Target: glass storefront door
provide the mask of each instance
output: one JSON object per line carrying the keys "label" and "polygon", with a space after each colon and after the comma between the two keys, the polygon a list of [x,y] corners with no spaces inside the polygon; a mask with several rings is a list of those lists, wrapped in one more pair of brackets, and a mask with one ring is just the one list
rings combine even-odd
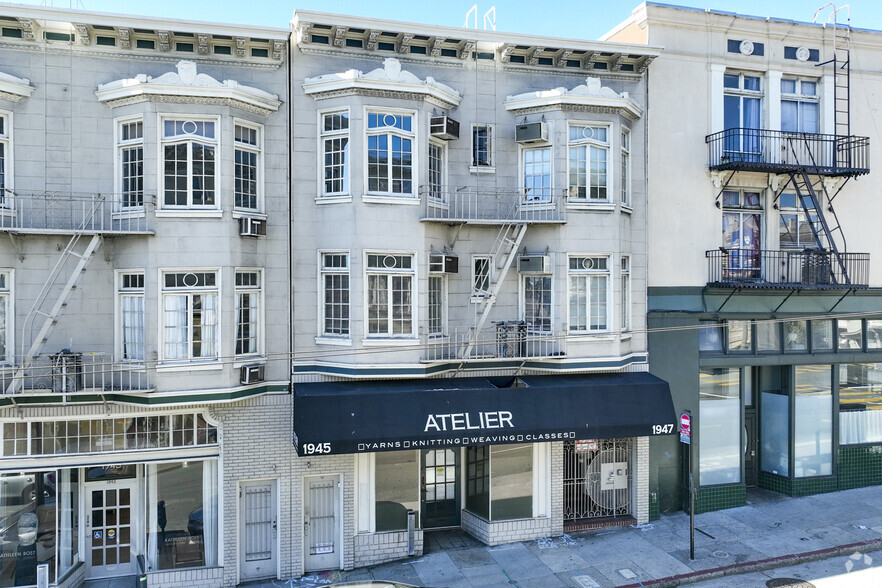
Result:
{"label": "glass storefront door", "polygon": [[133,539],[136,535],[133,528],[134,517],[133,512],[137,511],[137,479],[110,479],[86,484],[87,515],[87,538],[88,552],[85,557],[90,568],[89,577],[119,576],[137,573],[137,561],[133,546]]}
{"label": "glass storefront door", "polygon": [[459,462],[460,448],[450,449],[422,450],[422,512],[423,528],[429,528],[459,526],[461,522],[461,508]]}

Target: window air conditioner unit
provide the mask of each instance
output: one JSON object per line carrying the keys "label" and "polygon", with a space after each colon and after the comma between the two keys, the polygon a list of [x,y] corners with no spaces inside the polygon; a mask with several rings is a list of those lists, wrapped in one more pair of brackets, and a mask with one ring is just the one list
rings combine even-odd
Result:
{"label": "window air conditioner unit", "polygon": [[246,385],[263,382],[265,378],[264,374],[265,366],[263,365],[243,365],[240,369],[240,382],[242,385]]}
{"label": "window air conditioner unit", "polygon": [[429,273],[455,274],[458,273],[458,257],[453,255],[437,254],[430,254],[429,259]]}
{"label": "window air conditioner unit", "polygon": [[518,272],[522,274],[552,274],[552,265],[551,256],[547,255],[524,255],[518,257]]}
{"label": "window air conditioner unit", "polygon": [[516,126],[516,141],[520,143],[528,143],[543,142],[548,140],[547,127],[545,122],[534,122],[522,124]]}
{"label": "window air conditioner unit", "polygon": [[459,122],[446,116],[437,116],[430,119],[430,133],[432,136],[446,140],[451,140],[458,139],[460,126]]}
{"label": "window air conditioner unit", "polygon": [[247,237],[251,237],[266,236],[266,221],[262,219],[250,217],[239,217],[239,228],[240,236]]}

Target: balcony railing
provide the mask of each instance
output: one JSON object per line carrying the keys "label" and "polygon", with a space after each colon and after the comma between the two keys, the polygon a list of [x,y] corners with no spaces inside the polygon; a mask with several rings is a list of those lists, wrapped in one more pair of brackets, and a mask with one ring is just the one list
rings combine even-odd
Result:
{"label": "balcony railing", "polygon": [[[2,385],[2,394],[15,390],[17,394],[37,394],[54,393],[68,395],[87,395],[117,393],[146,393],[154,390],[143,365],[116,361],[109,354],[95,353],[84,354],[63,352],[55,354],[45,354],[37,356],[23,372],[18,365],[0,365],[0,385]],[[14,378],[19,378],[20,382],[14,382]]]}
{"label": "balcony railing", "polygon": [[[461,360],[474,361],[478,360],[529,359],[561,357],[566,355],[566,333],[534,332],[529,330],[526,324],[520,321],[505,321],[487,327],[480,332],[473,345],[469,346],[472,341],[473,329],[466,327],[449,329],[442,335],[431,335],[427,338],[423,361],[430,362]],[[468,348],[468,355],[463,355]]]}
{"label": "balcony railing", "polygon": [[135,195],[46,192],[26,192],[5,190],[0,192],[0,231],[28,233],[93,233],[148,234],[153,232],[154,204],[153,196],[142,194]]}
{"label": "balcony railing", "polygon": [[831,252],[815,250],[793,251],[733,249],[720,248],[706,252],[709,272],[708,285],[715,286],[762,288],[851,289],[868,287],[870,262],[868,253],[841,253],[837,255]]}
{"label": "balcony railing", "polygon": [[452,223],[496,224],[511,223],[565,223],[564,205],[567,195],[544,190],[537,190],[512,188],[488,189],[464,188],[449,191],[425,186],[421,191],[423,215],[421,220]]}
{"label": "balcony railing", "polygon": [[714,170],[739,170],[778,173],[794,171],[805,171],[812,174],[836,176],[855,176],[869,173],[869,137],[843,136],[809,133],[799,133],[760,129],[733,128],[706,136],[709,169]]}

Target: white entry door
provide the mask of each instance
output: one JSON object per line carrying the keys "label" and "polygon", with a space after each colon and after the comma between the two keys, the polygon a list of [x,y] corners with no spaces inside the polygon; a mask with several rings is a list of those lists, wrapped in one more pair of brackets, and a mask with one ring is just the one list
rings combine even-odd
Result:
{"label": "white entry door", "polygon": [[86,484],[87,517],[87,547],[86,562],[89,567],[88,578],[129,575],[137,572],[137,558],[132,546],[135,541],[136,520],[138,507],[137,479],[120,479]]}
{"label": "white entry door", "polygon": [[277,543],[276,480],[241,483],[240,489],[240,575],[242,580],[250,580],[278,576],[277,554]]}
{"label": "white entry door", "polygon": [[305,552],[304,563],[305,571],[313,571],[342,568],[342,547],[340,539],[340,476],[305,477],[304,516],[304,546]]}

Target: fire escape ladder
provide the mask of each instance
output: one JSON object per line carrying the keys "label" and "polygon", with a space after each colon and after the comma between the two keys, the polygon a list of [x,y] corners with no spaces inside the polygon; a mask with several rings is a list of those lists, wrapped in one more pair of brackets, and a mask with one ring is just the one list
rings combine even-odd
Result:
{"label": "fire escape ladder", "polygon": [[[843,283],[849,283],[848,268],[844,255],[845,247],[844,235],[836,213],[828,202],[828,210],[832,213],[832,217],[835,224],[831,227],[825,216],[823,206],[819,199],[818,194],[806,171],[797,172],[795,171],[790,173],[792,183],[795,189],[797,198],[806,216],[806,221],[811,230],[819,249],[830,253],[834,264],[841,272]],[[843,243],[843,248],[841,252],[834,238],[834,233],[838,233]],[[819,181],[822,193],[827,194],[822,181]]]}
{"label": "fire escape ladder", "polygon": [[851,161],[840,161],[841,157],[847,158],[851,152],[847,144],[847,138],[851,136],[850,123],[850,48],[851,42],[850,25],[840,26],[834,22],[833,32],[834,38],[833,59],[832,63],[834,68],[834,111],[836,143],[836,164],[840,167],[851,167]]}
{"label": "fire escape ladder", "polygon": [[509,223],[502,226],[499,231],[490,253],[490,278],[486,290],[478,293],[479,300],[475,309],[475,325],[471,332],[468,340],[464,345],[460,356],[464,360],[468,358],[477,343],[480,334],[486,323],[507,274],[513,264],[527,229],[527,225],[520,223]]}
{"label": "fire escape ladder", "polygon": [[[87,267],[101,243],[102,238],[100,234],[93,234],[83,250],[79,252],[77,246],[84,234],[78,233],[72,236],[65,247],[24,320],[23,336],[29,327],[42,316],[44,320],[30,347],[25,354],[9,385],[6,390],[6,394],[13,394],[21,387],[26,369],[40,352],[47,339],[49,334],[65,310],[68,299],[81,275],[86,271]],[[54,301],[50,303],[60,281],[65,275],[69,276]],[[69,266],[71,260],[76,260],[72,271]]]}

